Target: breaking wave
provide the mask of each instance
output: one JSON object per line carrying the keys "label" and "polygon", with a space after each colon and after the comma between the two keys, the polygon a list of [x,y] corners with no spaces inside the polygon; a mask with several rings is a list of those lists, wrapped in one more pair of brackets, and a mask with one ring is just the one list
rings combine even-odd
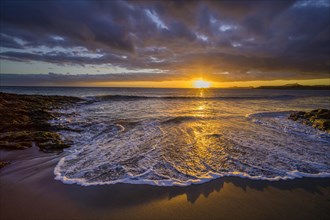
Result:
{"label": "breaking wave", "polygon": [[136,101],[150,99],[176,100],[263,100],[261,99],[285,100],[298,98],[297,96],[291,95],[283,95],[261,96],[209,96],[211,97],[205,96],[152,96],[146,96],[124,95],[103,95],[101,96],[89,96],[84,98],[89,99],[87,100],[93,99],[96,101],[104,101],[108,100],[113,101]]}
{"label": "breaking wave", "polygon": [[[70,117],[63,116],[57,123],[63,123],[82,132],[63,131],[62,135],[74,141],[74,145],[59,162],[54,171],[57,180],[70,184],[74,183],[86,186],[119,183],[146,184],[161,186],[186,186],[192,184],[201,183],[224,176],[238,176],[246,178],[266,180],[281,180],[305,177],[330,177],[330,153],[329,148],[330,138],[328,133],[322,132],[287,119],[289,111],[265,112],[259,112],[230,117],[223,117],[222,113],[226,110],[222,102],[211,103],[207,102],[202,103],[200,108],[194,109],[188,109],[186,102],[182,102],[180,107],[176,102],[172,107],[167,103],[165,107],[158,104],[143,101],[133,104],[129,102],[117,103],[100,101],[71,111],[77,112],[76,116]],[[101,96],[102,100],[125,99],[144,99],[143,97]],[[151,110],[145,112],[133,109],[145,109],[147,104]],[[238,102],[236,109],[232,107],[236,112],[241,108]],[[210,114],[213,117],[203,117]],[[147,99],[163,99],[165,98],[152,98]],[[199,115],[195,116],[197,110]]]}

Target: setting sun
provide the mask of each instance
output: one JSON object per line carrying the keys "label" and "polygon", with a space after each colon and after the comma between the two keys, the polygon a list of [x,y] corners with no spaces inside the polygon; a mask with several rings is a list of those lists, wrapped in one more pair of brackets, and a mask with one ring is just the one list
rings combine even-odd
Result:
{"label": "setting sun", "polygon": [[211,84],[212,83],[202,80],[195,80],[193,84],[195,88],[209,88]]}

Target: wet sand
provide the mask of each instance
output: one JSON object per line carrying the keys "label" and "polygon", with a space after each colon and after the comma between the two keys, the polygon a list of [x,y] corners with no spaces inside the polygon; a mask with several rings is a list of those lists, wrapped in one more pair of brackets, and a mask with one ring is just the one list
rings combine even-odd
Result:
{"label": "wet sand", "polygon": [[145,185],[118,184],[114,185],[93,186],[87,187],[76,185],[66,185],[59,181],[54,180],[53,170],[60,157],[66,153],[42,153],[35,147],[22,151],[0,151],[0,159],[12,161],[11,164],[0,170],[0,219],[330,219],[330,178],[306,178],[275,182],[261,181],[230,177],[217,179],[204,184],[181,187],[161,187]]}

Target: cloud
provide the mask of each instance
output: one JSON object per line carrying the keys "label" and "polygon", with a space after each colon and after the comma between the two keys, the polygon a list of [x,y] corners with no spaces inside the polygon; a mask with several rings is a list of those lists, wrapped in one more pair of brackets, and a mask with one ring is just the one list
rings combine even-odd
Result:
{"label": "cloud", "polygon": [[80,74],[78,75],[62,74],[50,72],[47,74],[1,74],[1,85],[5,85],[9,86],[16,85],[14,86],[47,85],[79,85],[91,83],[112,82],[123,82],[146,81],[156,81],[154,82],[177,80],[185,80],[189,79],[189,76],[180,75],[167,73],[131,73],[109,74]]}
{"label": "cloud", "polygon": [[[169,72],[172,78],[189,78],[200,72],[216,80],[228,81],[243,80],[303,79],[324,78],[329,77],[330,59],[330,5],[323,1],[197,1],[190,2],[180,1],[46,1],[6,1],[1,1],[0,14],[0,59],[26,63],[34,61],[59,65],[109,65],[140,72],[146,69],[155,69],[156,73],[152,74],[117,74],[104,76],[109,80],[127,79],[156,81],[166,79]],[[95,74],[96,78],[83,76],[82,78],[69,76],[74,80],[96,80],[103,77]],[[34,74],[34,78],[39,77],[45,81],[56,79]],[[2,72],[2,78],[11,77]],[[227,72],[230,74],[217,74],[222,72]]]}

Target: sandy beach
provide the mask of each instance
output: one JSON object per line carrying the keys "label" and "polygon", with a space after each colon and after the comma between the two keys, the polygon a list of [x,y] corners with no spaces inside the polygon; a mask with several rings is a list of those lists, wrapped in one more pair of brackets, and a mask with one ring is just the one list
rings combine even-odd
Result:
{"label": "sandy beach", "polygon": [[214,219],[235,220],[330,220],[330,0],[137,0],[76,0],[72,1],[0,0],[0,220],[113,220],[157,219],[200,220]]}
{"label": "sandy beach", "polygon": [[[0,150],[0,161],[8,162],[0,170],[0,219],[329,219],[330,213],[330,178],[298,178],[291,180],[269,181],[235,177],[223,177],[201,184],[195,184],[188,186],[155,186],[143,184],[129,184],[125,183],[90,186],[82,186],[78,184],[65,184],[61,181],[55,179],[54,169],[60,159],[73,153],[72,151],[60,150],[46,151],[38,145],[39,136],[24,135],[18,141],[29,141],[29,148],[25,147],[24,150],[15,150],[5,147]],[[23,119],[18,123],[6,122],[3,126],[4,135],[10,132],[11,136],[2,136],[2,138],[10,137],[9,141],[14,147],[17,142],[14,134],[30,131],[49,132],[59,128],[49,125],[42,127],[36,125],[47,123],[50,117],[33,117],[33,106],[34,100],[56,100],[57,97],[45,96],[41,97],[29,96],[24,97],[12,95],[8,99],[4,95],[2,112],[16,112]],[[44,109],[47,114],[51,114],[45,110],[51,110],[53,106],[41,101],[37,108]],[[14,103],[24,103],[21,108],[16,108]],[[17,120],[14,113],[13,119]],[[51,141],[57,141],[54,137]]]}
{"label": "sandy beach", "polygon": [[14,157],[16,161],[0,170],[0,215],[1,219],[285,219],[328,219],[330,214],[330,178],[306,178],[273,182],[229,177],[217,179],[204,184],[194,185],[186,187],[161,187],[144,185],[121,184],[98,186],[91,186],[87,187],[76,185],[68,185],[54,179],[53,170],[61,155],[50,153],[46,154],[34,148],[21,151],[1,151],[1,159],[9,160]]}

